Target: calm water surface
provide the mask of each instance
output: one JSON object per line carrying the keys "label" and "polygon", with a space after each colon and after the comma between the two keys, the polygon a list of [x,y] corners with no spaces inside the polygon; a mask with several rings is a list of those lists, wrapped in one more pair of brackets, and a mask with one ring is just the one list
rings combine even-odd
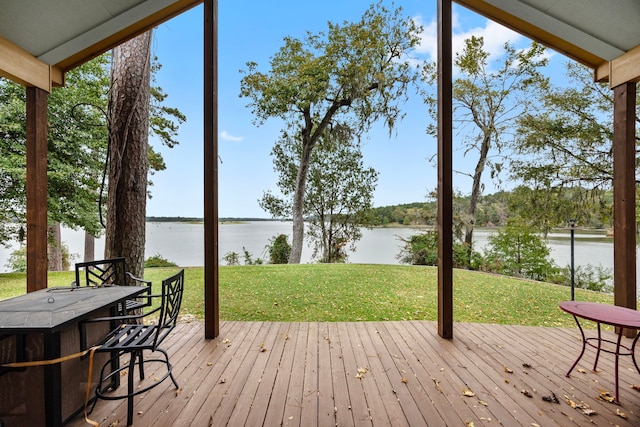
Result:
{"label": "calm water surface", "polygon": [[[204,260],[203,225],[182,223],[147,223],[146,257],[159,255],[182,266],[203,266]],[[268,259],[268,253],[265,248],[274,237],[279,234],[291,235],[291,224],[287,222],[271,221],[257,221],[242,223],[227,223],[219,225],[219,245],[221,257],[228,252],[237,252],[242,262],[243,247],[255,258]],[[402,245],[399,236],[405,238],[420,231],[410,228],[377,228],[372,230],[363,229],[363,238],[358,242],[356,252],[349,254],[349,263],[400,264],[396,258]],[[613,268],[613,240],[602,233],[583,233],[577,232],[575,242],[575,257],[576,265],[590,264]],[[548,243],[555,263],[561,267],[570,264],[570,246],[569,231],[549,235]],[[84,246],[84,232],[67,229],[62,229],[62,238],[71,253],[77,256],[76,261],[81,259]],[[488,235],[495,231],[484,229],[479,229],[474,232],[474,239],[477,250],[481,250],[486,244]],[[9,248],[0,247],[0,272],[8,272],[6,264],[10,254],[18,245],[12,244]],[[311,262],[312,248],[305,245],[301,262],[306,263]],[[104,238],[96,240],[96,257],[104,252]]]}

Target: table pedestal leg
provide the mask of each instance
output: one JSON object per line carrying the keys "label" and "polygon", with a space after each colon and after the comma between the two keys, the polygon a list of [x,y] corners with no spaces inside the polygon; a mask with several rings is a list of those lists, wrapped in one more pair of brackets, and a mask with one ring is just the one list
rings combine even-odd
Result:
{"label": "table pedestal leg", "polygon": [[[572,371],[578,363],[584,354],[586,346],[587,341],[585,335],[581,326],[576,316],[573,316],[576,323],[578,327],[582,337],[582,349],[579,356],[578,357],[570,368],[565,375],[566,377],[570,377],[570,375]],[[597,364],[597,359],[596,362]]]}

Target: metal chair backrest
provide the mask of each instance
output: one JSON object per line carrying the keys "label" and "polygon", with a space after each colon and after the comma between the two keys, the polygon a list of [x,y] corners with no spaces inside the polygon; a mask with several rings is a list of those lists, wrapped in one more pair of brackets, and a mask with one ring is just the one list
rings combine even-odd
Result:
{"label": "metal chair backrest", "polygon": [[124,256],[116,258],[78,263],[75,264],[75,281],[73,286],[93,286],[116,285],[122,286],[127,285],[126,265]]}
{"label": "metal chair backrest", "polygon": [[159,316],[157,326],[156,336],[154,342],[154,348],[156,348],[176,325],[181,305],[184,289],[184,268],[174,275],[162,281],[162,297]]}

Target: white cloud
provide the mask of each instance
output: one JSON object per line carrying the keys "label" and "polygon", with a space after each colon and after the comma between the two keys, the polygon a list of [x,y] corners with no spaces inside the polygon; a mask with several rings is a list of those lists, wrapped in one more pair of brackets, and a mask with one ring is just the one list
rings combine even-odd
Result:
{"label": "white cloud", "polygon": [[243,137],[238,136],[234,136],[223,130],[223,131],[220,132],[219,137],[224,140],[238,142],[243,140]]}
{"label": "white cloud", "polygon": [[[524,39],[523,36],[491,20],[486,20],[484,26],[477,27],[466,29],[462,29],[458,19],[458,15],[454,12],[452,18],[453,35],[452,46],[454,54],[461,51],[464,45],[464,41],[473,35],[477,37],[483,37],[484,41],[484,48],[490,55],[489,61],[498,58],[504,53],[503,46],[507,41],[512,45],[516,45]],[[421,16],[416,16],[415,21],[423,25],[424,29],[420,43],[416,50],[419,53],[426,54],[429,61],[435,62],[437,59],[437,22],[435,19],[428,23],[424,23]]]}

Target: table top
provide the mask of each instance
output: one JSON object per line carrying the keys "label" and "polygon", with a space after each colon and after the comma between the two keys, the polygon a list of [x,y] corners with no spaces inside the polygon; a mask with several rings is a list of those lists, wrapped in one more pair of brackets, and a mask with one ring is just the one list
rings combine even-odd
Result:
{"label": "table top", "polygon": [[566,301],[559,304],[560,308],[566,312],[579,317],[589,320],[614,326],[630,328],[640,328],[640,312],[632,309],[613,305],[590,302],[578,301]]}
{"label": "table top", "polygon": [[40,290],[16,297],[0,301],[0,334],[10,334],[34,332],[56,332],[71,323],[88,318],[94,312],[114,306],[119,302],[136,296],[149,289],[145,286],[109,286],[107,287],[69,287],[49,288]]}

